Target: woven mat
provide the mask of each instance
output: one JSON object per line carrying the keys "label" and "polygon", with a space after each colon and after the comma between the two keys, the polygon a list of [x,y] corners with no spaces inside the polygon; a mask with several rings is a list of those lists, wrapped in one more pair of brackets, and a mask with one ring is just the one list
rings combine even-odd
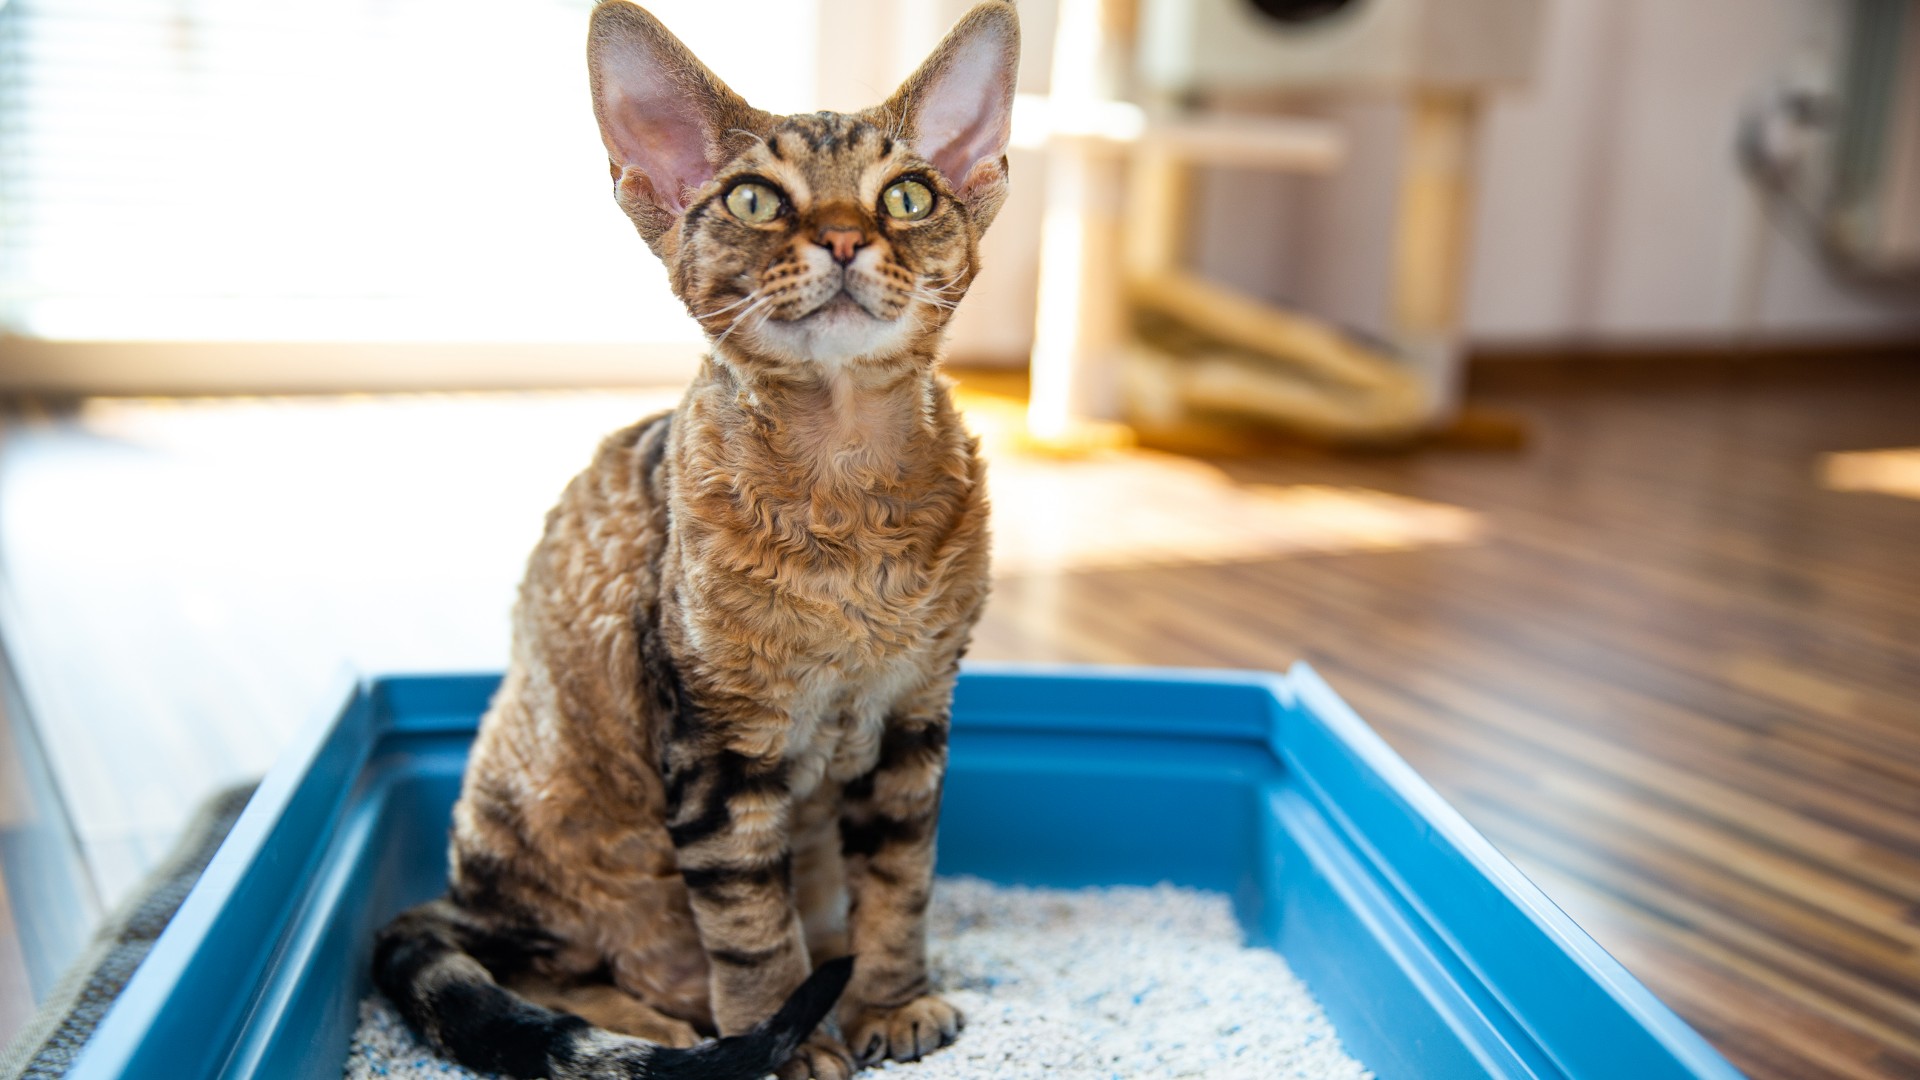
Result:
{"label": "woven mat", "polygon": [[105,922],[81,957],[53,988],[39,1011],[0,1056],[0,1080],[52,1080],[65,1076],[92,1034],[204,870],[244,808],[256,785],[250,782],[220,792],[203,804],[171,853]]}

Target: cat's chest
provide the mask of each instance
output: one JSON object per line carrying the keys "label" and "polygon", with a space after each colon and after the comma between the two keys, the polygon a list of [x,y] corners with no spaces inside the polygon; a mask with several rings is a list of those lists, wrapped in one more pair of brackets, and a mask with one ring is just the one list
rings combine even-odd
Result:
{"label": "cat's chest", "polygon": [[706,550],[713,554],[699,574],[749,605],[762,605],[769,619],[780,623],[792,642],[847,648],[852,653],[888,652],[907,646],[932,624],[949,576],[942,570],[943,508],[902,494],[835,491],[792,497],[766,496],[745,503],[746,513],[722,525]]}
{"label": "cat's chest", "polygon": [[870,772],[877,762],[885,726],[896,700],[924,676],[916,664],[898,662],[858,672],[827,667],[815,668],[795,679],[793,692],[784,704],[788,722],[786,750],[791,791],[802,798],[812,793],[825,778],[843,784]]}

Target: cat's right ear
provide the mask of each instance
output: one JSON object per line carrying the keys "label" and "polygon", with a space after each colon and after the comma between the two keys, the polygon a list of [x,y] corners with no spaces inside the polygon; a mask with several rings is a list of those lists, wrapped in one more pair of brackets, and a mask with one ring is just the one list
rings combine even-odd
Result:
{"label": "cat's right ear", "polygon": [[752,108],[709,70],[648,11],[625,0],[605,0],[594,10],[590,24],[588,58],[594,109],[616,182],[616,198],[653,245],[687,208],[691,194],[711,179],[730,154],[725,147],[730,132],[762,133],[772,118]]}

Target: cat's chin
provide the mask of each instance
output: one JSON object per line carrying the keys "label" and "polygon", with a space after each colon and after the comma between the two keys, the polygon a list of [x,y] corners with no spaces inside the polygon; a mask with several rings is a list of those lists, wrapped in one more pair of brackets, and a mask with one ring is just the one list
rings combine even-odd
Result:
{"label": "cat's chin", "polygon": [[907,318],[882,319],[870,314],[846,293],[841,293],[801,318],[786,321],[770,320],[760,325],[754,335],[757,343],[785,359],[834,364],[896,352],[905,341],[909,328]]}

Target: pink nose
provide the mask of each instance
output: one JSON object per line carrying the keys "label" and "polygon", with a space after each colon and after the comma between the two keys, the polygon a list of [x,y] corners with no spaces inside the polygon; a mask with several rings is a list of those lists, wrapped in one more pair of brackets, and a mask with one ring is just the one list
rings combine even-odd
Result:
{"label": "pink nose", "polygon": [[826,227],[819,231],[817,242],[830,250],[836,262],[844,266],[852,261],[859,249],[866,245],[867,239],[863,230],[857,228],[835,227]]}

